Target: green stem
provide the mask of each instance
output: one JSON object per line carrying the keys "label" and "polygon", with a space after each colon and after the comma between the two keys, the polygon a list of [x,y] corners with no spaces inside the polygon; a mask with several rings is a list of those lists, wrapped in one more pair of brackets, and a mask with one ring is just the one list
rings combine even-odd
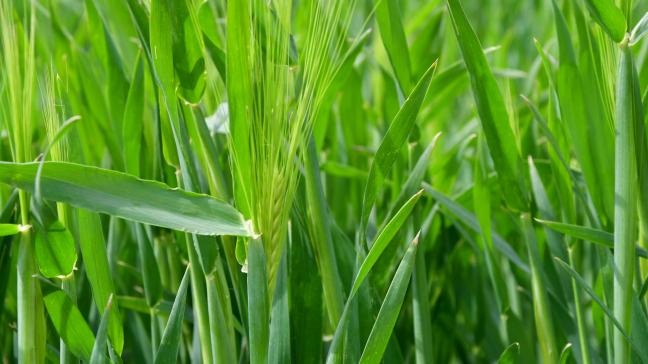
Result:
{"label": "green stem", "polygon": [[[45,345],[43,306],[38,281],[33,277],[37,273],[35,264],[34,245],[32,238],[31,230],[27,230],[22,233],[19,244],[17,268],[18,274],[18,362],[22,364],[40,363],[44,361]],[[21,223],[25,226],[29,225],[29,200],[26,192],[20,190],[19,197],[21,216]]]}
{"label": "green stem", "polygon": [[[637,235],[637,213],[636,209],[637,193],[636,155],[635,150],[635,102],[636,74],[631,50],[627,47],[626,40],[621,46],[621,58],[619,63],[616,100],[615,178],[614,241],[614,316],[619,321],[626,332],[630,332],[634,269],[635,265],[635,250],[634,246]],[[628,342],[619,330],[614,330],[614,363],[629,363],[631,358]]]}
{"label": "green stem", "polygon": [[268,359],[269,329],[269,309],[268,288],[266,268],[266,259],[263,244],[261,238],[251,238],[248,245],[248,308],[249,330],[250,360],[250,364],[266,364]]}

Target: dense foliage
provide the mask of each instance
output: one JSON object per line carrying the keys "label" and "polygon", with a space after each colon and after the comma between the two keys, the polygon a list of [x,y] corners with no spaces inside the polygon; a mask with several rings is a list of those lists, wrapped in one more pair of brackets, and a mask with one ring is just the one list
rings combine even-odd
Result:
{"label": "dense foliage", "polygon": [[38,363],[290,363],[648,363],[648,129],[648,2],[625,0],[1,0],[0,9],[0,352],[1,362]]}

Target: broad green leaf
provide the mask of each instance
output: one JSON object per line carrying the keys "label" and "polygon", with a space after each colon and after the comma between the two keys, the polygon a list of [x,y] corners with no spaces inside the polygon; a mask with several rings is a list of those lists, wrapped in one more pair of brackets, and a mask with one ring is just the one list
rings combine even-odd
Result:
{"label": "broad green leaf", "polygon": [[520,344],[516,342],[508,346],[500,356],[497,362],[497,364],[514,364],[516,363],[516,359],[519,355],[520,348]]}
{"label": "broad green leaf", "polygon": [[409,199],[400,209],[378,234],[371,246],[370,251],[357,272],[350,295],[354,296],[360,286],[369,272],[378,260],[378,259],[387,247],[411,213],[414,207],[422,195],[423,191],[422,189]]}
{"label": "broad green leaf", "polygon": [[61,278],[67,277],[72,273],[77,260],[76,244],[72,235],[62,223],[58,220],[48,225],[44,230],[37,229],[35,239],[35,251],[37,263],[40,271],[45,277],[50,278],[56,277]]}
{"label": "broad green leaf", "polygon": [[508,113],[501,93],[484,54],[482,47],[475,33],[467,19],[459,0],[447,0],[448,8],[458,42],[462,51],[464,61],[470,77],[475,101],[492,159],[502,185],[502,192],[509,205],[513,208],[523,211],[527,210],[528,198],[523,183],[522,175],[520,171],[522,163],[515,142],[516,138],[510,125]]}
{"label": "broad green leaf", "polygon": [[[159,182],[139,179],[131,175],[110,170],[70,163],[54,162],[45,162],[41,179],[43,198],[69,204],[73,206],[111,215],[138,222],[204,235],[249,235],[241,214],[229,205],[211,197],[171,188]],[[0,162],[0,182],[8,184],[31,192],[35,188],[33,183],[38,163],[24,164]]]}
{"label": "broad green leaf", "polygon": [[249,75],[251,68],[251,39],[250,1],[230,1],[227,5],[227,21],[228,25],[227,36],[226,64],[227,80],[236,80],[236,82],[226,82],[227,89],[230,129],[232,141],[232,157],[236,161],[233,174],[234,184],[234,193],[237,205],[245,216],[249,216],[250,206],[247,196],[251,179],[250,142],[250,121],[248,117],[248,111],[252,106],[253,90]]}
{"label": "broad green leaf", "polygon": [[[111,296],[115,294],[115,290],[108,261],[107,251],[100,220],[98,215],[82,209],[77,209],[77,218],[79,230],[79,245],[85,268],[85,272],[92,289],[92,294],[95,305],[102,315],[108,303]],[[112,311],[110,315],[108,333],[113,347],[119,355],[122,351],[124,343],[124,336],[121,316],[116,302],[113,302]],[[47,196],[46,189],[44,189],[44,196]]]}
{"label": "broad green leaf", "polygon": [[185,312],[187,291],[189,284],[189,266],[185,271],[184,275],[174,301],[173,306],[158,349],[155,356],[155,364],[171,364],[177,362],[177,356],[181,341],[182,327]]}
{"label": "broad green leaf", "polygon": [[97,331],[97,334],[92,351],[92,355],[90,359],[90,364],[103,364],[108,363],[105,355],[107,346],[108,334],[108,328],[110,313],[112,306],[113,295],[111,295],[107,303],[103,313],[101,317],[100,324]]}
{"label": "broad green leaf", "polygon": [[359,363],[377,364],[381,362],[384,353],[401,310],[402,305],[406,295],[413,269],[418,245],[419,233],[417,233],[407,250],[398,268],[390,285],[366,344]]}
{"label": "broad green leaf", "polygon": [[95,337],[80,311],[65,292],[58,290],[42,297],[49,316],[58,334],[64,341],[71,353],[84,360],[89,360],[91,356],[95,340]]}
{"label": "broad green leaf", "polygon": [[17,224],[8,224],[2,223],[4,224],[0,224],[0,237],[8,236],[18,234],[23,228],[21,225]]}
{"label": "broad green leaf", "polygon": [[401,18],[399,0],[378,0],[376,11],[376,18],[382,42],[385,47],[401,90],[405,94],[409,93],[411,85],[411,67],[408,47],[406,37]]}

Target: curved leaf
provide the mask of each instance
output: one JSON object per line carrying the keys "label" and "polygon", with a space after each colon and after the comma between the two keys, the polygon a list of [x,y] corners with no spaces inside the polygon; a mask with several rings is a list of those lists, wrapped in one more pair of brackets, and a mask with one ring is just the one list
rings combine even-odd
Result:
{"label": "curved leaf", "polygon": [[[178,189],[173,189],[160,182],[139,179],[129,174],[79,164],[56,162],[46,162],[43,166],[41,180],[42,194],[45,199],[68,203],[73,206],[111,215],[138,222],[203,235],[250,235],[241,214],[231,206],[210,196],[197,194]],[[0,162],[0,182],[8,184],[32,192],[34,188],[34,180],[38,163],[16,163]]]}
{"label": "curved leaf", "polygon": [[95,338],[90,328],[79,310],[65,292],[59,290],[45,296],[43,300],[51,321],[60,337],[61,337],[72,354],[84,360],[89,360],[93,349]]}
{"label": "curved leaf", "polygon": [[65,277],[72,273],[74,267],[77,260],[76,245],[72,235],[60,221],[56,221],[51,224],[43,231],[38,229],[35,238],[35,251],[37,263],[42,275],[48,278],[59,277]]}

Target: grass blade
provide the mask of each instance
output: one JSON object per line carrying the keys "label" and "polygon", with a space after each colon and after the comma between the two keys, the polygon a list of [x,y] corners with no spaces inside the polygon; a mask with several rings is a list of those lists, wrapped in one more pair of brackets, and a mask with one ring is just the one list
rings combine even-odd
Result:
{"label": "grass blade", "polygon": [[380,363],[397,320],[408,288],[414,265],[418,245],[419,233],[417,233],[407,250],[397,270],[388,290],[360,359],[360,363],[367,364],[375,364]]}
{"label": "grass blade", "polygon": [[371,208],[375,202],[378,191],[382,185],[382,176],[386,176],[391,169],[401,148],[415,124],[416,118],[423,102],[429,85],[437,65],[436,60],[421,78],[410,94],[393,120],[377,151],[370,169],[369,175],[365,189],[362,206],[361,235],[364,236],[367,223]]}
{"label": "grass blade", "polygon": [[18,224],[6,224],[2,223],[4,224],[0,224],[0,237],[8,236],[18,234],[18,233],[22,231],[20,230],[27,229]]}
{"label": "grass blade", "polygon": [[95,341],[95,337],[80,311],[65,292],[58,290],[44,296],[43,300],[51,321],[59,335],[64,341],[68,350],[74,355],[84,360],[89,360],[92,354]]}
{"label": "grass blade", "polygon": [[98,327],[96,339],[93,346],[92,350],[92,354],[89,360],[90,364],[104,364],[108,362],[105,355],[107,346],[108,336],[108,329],[110,313],[112,306],[113,296],[112,294],[109,298],[101,318],[99,327]]}
{"label": "grass blade", "polygon": [[411,69],[409,53],[406,37],[401,18],[401,14],[398,0],[378,0],[376,11],[376,18],[380,32],[381,38],[388,55],[401,91],[405,94],[409,93],[411,85]]}
{"label": "grass blade", "polygon": [[[55,162],[45,162],[41,179],[43,197],[52,200],[138,222],[165,227],[182,231],[206,235],[249,235],[241,214],[231,206],[214,198],[171,188],[159,182],[139,179],[131,175],[114,171],[71,163]],[[35,174],[38,167],[38,163],[27,163],[23,164],[0,162],[0,181],[28,191],[33,191]]]}
{"label": "grass blade", "polygon": [[[79,230],[79,244],[81,253],[86,270],[86,274],[91,287],[94,301],[98,311],[102,314],[109,301],[111,296],[115,294],[115,289],[109,266],[107,251],[100,221],[99,216],[79,208],[77,215]],[[108,333],[113,347],[118,353],[121,353],[124,345],[124,336],[121,318],[116,302],[113,302],[112,311],[109,321]]]}
{"label": "grass blade", "polygon": [[182,325],[185,312],[187,292],[190,278],[189,267],[185,271],[184,275],[174,301],[170,316],[164,331],[161,342],[155,357],[155,364],[167,364],[176,363],[181,340]]}
{"label": "grass blade", "polygon": [[488,146],[502,185],[502,190],[505,198],[512,208],[526,211],[528,203],[528,197],[521,183],[521,177],[520,170],[522,162],[515,142],[515,137],[509,123],[509,117],[502,96],[483,51],[480,43],[475,33],[467,19],[459,0],[448,0],[447,4],[457,39],[461,48],[465,64],[471,79],[473,93]]}
{"label": "grass blade", "polygon": [[370,250],[359,269],[352,286],[350,296],[354,296],[357,291],[371,269],[392,240],[411,213],[414,207],[422,195],[423,191],[421,190],[414,195],[409,199],[386,225],[378,235],[371,246]]}
{"label": "grass blade", "polygon": [[68,229],[58,220],[43,229],[37,229],[35,239],[35,250],[36,260],[40,271],[45,277],[50,278],[56,277],[60,278],[64,278],[72,274],[74,268],[77,261],[76,244],[72,235]]}

